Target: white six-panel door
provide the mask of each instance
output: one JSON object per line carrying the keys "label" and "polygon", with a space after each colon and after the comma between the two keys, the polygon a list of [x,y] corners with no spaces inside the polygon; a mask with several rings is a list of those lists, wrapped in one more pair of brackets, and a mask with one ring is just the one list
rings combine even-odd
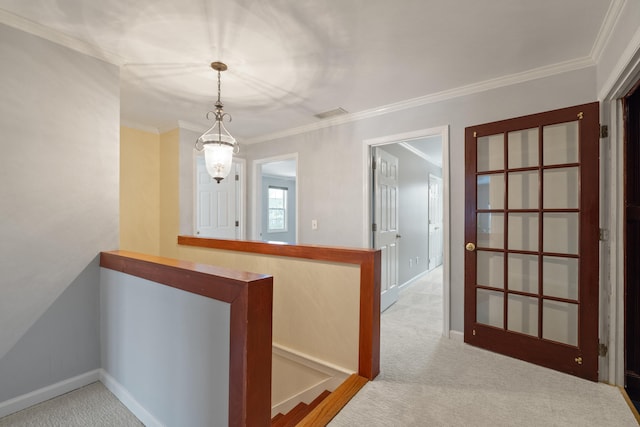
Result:
{"label": "white six-panel door", "polygon": [[398,242],[400,237],[398,227],[398,159],[379,148],[375,148],[374,153],[375,164],[374,179],[374,247],[381,250],[381,310],[383,311],[398,300]]}

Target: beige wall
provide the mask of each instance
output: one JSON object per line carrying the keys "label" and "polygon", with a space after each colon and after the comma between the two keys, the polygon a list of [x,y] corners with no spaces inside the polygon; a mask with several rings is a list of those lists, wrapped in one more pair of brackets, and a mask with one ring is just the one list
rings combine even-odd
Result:
{"label": "beige wall", "polygon": [[160,175],[160,135],[124,127],[120,131],[120,249],[158,255],[160,250],[160,187],[159,183]]}
{"label": "beige wall", "polygon": [[120,176],[120,220],[121,224],[120,237],[120,249],[177,258],[176,239],[179,227],[178,153],[179,141],[179,130],[176,129],[160,135],[129,128],[121,127]]}
{"label": "beige wall", "polygon": [[273,304],[273,342],[280,345],[353,372],[358,372],[360,271],[359,266],[307,260],[180,246],[178,250],[178,258],[245,271],[272,275],[274,279]]}
{"label": "beige wall", "polygon": [[172,258],[177,258],[177,236],[179,232],[180,215],[179,208],[179,139],[180,133],[179,129],[175,129],[166,133],[160,135],[160,177],[159,181],[160,201],[160,255]]}

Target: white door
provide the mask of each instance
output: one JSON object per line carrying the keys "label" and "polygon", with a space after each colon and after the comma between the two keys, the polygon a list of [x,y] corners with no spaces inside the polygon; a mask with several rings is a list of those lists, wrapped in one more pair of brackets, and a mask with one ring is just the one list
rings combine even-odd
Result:
{"label": "white door", "polygon": [[229,176],[218,183],[208,174],[203,157],[198,156],[196,166],[196,235],[200,237],[207,237],[223,239],[238,239],[239,221],[237,213],[237,188],[239,184],[236,178],[237,174],[235,162]]}
{"label": "white door", "polygon": [[443,213],[442,190],[442,178],[429,174],[429,198],[428,205],[429,227],[429,264],[428,269],[431,270],[441,265],[443,261]]}
{"label": "white door", "polygon": [[379,148],[374,148],[374,217],[373,221],[374,247],[381,250],[381,310],[383,311],[397,301],[398,297],[398,241],[400,237],[398,230],[398,159]]}

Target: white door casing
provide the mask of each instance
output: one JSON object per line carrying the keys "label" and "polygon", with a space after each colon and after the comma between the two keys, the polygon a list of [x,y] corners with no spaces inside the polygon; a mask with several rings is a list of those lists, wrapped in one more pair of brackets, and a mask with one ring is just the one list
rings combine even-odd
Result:
{"label": "white door casing", "polygon": [[374,153],[375,162],[374,175],[374,242],[375,248],[381,250],[381,310],[383,311],[397,301],[399,289],[398,284],[398,243],[400,238],[398,226],[398,159],[379,148],[375,148]]}
{"label": "white door casing", "polygon": [[429,227],[429,262],[428,269],[431,270],[442,264],[443,260],[443,221],[442,182],[442,178],[429,174],[429,199],[428,203]]}
{"label": "white door casing", "polygon": [[373,158],[373,148],[379,146],[432,136],[440,136],[442,143],[442,166],[443,224],[443,325],[442,332],[443,336],[453,338],[462,341],[462,333],[452,334],[450,328],[450,301],[451,297],[450,280],[450,231],[449,218],[450,212],[449,141],[449,129],[448,125],[422,129],[407,132],[382,136],[363,140],[362,145],[362,200],[363,212],[362,227],[363,247],[373,248],[373,234],[371,230],[374,215],[373,190],[373,182],[371,165]]}

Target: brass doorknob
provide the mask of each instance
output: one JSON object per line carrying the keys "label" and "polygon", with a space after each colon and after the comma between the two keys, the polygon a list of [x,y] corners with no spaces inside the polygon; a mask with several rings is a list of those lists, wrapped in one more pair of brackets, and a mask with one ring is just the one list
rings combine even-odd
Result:
{"label": "brass doorknob", "polygon": [[467,251],[473,252],[474,250],[475,252],[476,247],[474,243],[468,242],[465,247]]}

